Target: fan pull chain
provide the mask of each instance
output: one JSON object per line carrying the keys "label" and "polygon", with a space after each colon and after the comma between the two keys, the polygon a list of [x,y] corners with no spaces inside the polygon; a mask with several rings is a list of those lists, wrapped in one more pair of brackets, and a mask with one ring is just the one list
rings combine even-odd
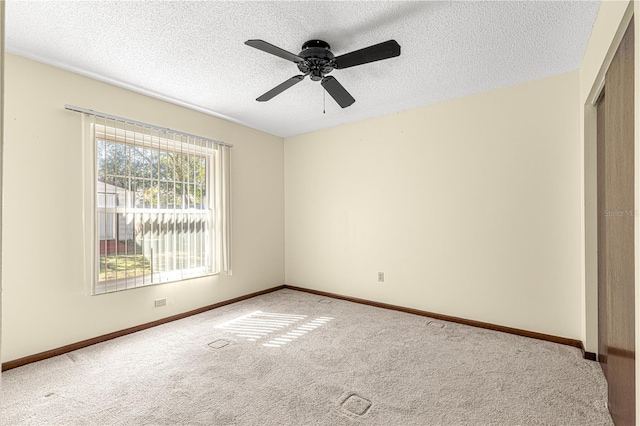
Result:
{"label": "fan pull chain", "polygon": [[323,114],[326,114],[326,89],[325,91],[323,87],[322,93],[323,91]]}

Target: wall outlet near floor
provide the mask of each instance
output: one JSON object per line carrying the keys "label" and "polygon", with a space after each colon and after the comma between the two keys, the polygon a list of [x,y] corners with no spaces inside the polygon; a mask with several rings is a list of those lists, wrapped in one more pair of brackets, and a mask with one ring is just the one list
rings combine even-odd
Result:
{"label": "wall outlet near floor", "polygon": [[378,272],[378,282],[384,282],[384,272]]}
{"label": "wall outlet near floor", "polygon": [[165,298],[161,298],[163,299],[156,299],[154,302],[154,306],[157,307],[166,306],[167,304],[167,299]]}

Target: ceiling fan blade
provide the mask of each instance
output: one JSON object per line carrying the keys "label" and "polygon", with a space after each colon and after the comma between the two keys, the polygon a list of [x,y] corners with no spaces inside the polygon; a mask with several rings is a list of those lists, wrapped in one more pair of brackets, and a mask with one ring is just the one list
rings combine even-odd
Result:
{"label": "ceiling fan blade", "polygon": [[355,102],[355,100],[333,76],[329,76],[324,78],[323,78],[321,83],[324,88],[342,108],[346,108]]}
{"label": "ceiling fan blade", "polygon": [[400,46],[395,40],[390,40],[358,50],[338,56],[334,60],[334,68],[338,69],[342,69],[373,62],[399,56],[401,51]]}
{"label": "ceiling fan blade", "polygon": [[305,76],[303,75],[298,75],[289,79],[277,86],[262,95],[255,100],[262,102],[267,101],[289,88],[303,80]]}
{"label": "ceiling fan blade", "polygon": [[287,51],[262,40],[249,40],[244,43],[247,45],[290,61],[298,63],[304,60],[300,57]]}

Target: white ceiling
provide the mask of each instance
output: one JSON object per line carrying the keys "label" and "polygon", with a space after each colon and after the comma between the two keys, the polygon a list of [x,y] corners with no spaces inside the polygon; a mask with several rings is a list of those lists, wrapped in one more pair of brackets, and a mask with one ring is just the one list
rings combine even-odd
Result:
{"label": "white ceiling", "polygon": [[[259,2],[193,1],[102,1],[96,2],[8,1],[6,5],[6,47],[7,51],[187,106],[283,137],[287,137],[537,79],[578,69],[599,7],[598,1],[560,1],[438,2],[424,1],[346,2],[340,1],[308,2],[263,1]],[[402,50],[401,57],[331,72],[357,100],[352,106],[342,110],[327,94],[326,111],[323,115],[323,91],[320,84],[307,79],[265,103],[256,102],[255,98],[299,72],[293,63],[244,45],[247,39],[261,39],[296,54],[309,38],[328,41],[335,56],[391,39],[397,40]]]}

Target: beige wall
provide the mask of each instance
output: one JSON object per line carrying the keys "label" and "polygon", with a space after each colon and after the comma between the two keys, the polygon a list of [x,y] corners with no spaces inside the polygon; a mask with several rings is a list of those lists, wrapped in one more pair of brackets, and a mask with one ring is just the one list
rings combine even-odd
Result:
{"label": "beige wall", "polygon": [[[3,331],[2,360],[6,361],[158,319],[284,283],[283,139],[58,69],[9,54],[6,58],[6,134],[4,172],[5,181],[3,297],[2,321]],[[154,286],[99,296],[89,296],[85,267],[90,258],[84,249],[83,154],[81,115],[64,109],[67,103],[151,123],[232,143],[233,227],[233,276],[222,275]],[[162,297],[168,298],[168,306],[154,309],[153,300]]]}
{"label": "beige wall", "polygon": [[[580,234],[581,226],[579,112],[576,102],[579,96],[579,74],[575,72],[292,138],[285,139],[285,211],[286,283],[481,321],[577,339],[581,338]],[[385,272],[385,283],[377,283],[378,271]]]}

